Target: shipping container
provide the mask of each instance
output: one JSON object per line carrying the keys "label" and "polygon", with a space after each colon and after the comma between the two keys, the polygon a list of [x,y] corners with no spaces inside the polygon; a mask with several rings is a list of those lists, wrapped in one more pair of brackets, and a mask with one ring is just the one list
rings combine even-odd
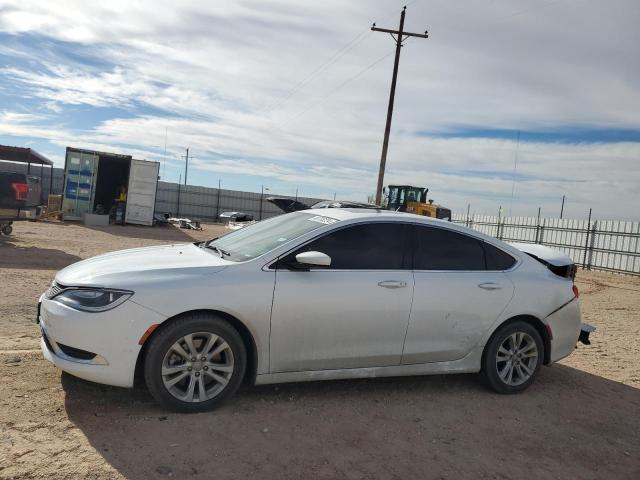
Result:
{"label": "shipping container", "polygon": [[65,175],[62,208],[65,220],[83,220],[85,214],[90,213],[112,214],[122,191],[126,191],[126,202],[124,222],[152,226],[159,169],[159,162],[133,159],[131,156],[67,147],[65,161]]}

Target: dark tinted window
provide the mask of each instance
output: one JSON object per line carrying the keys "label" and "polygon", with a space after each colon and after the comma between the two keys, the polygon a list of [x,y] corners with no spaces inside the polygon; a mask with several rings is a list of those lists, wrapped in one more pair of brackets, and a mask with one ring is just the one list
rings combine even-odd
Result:
{"label": "dark tinted window", "polygon": [[485,270],[485,258],[482,243],[474,238],[448,230],[438,228],[422,227],[415,227],[415,240],[414,269],[419,270]]}
{"label": "dark tinted window", "polygon": [[491,245],[487,243],[483,243],[486,258],[487,270],[506,270],[512,267],[516,260],[510,255],[502,250]]}
{"label": "dark tinted window", "polygon": [[329,255],[332,260],[330,269],[351,269],[396,270],[408,268],[408,258],[405,263],[405,244],[404,239],[405,225],[398,223],[368,223],[344,228],[324,236],[306,245],[292,254],[285,260],[285,264],[295,260],[295,254],[307,251],[318,251]]}

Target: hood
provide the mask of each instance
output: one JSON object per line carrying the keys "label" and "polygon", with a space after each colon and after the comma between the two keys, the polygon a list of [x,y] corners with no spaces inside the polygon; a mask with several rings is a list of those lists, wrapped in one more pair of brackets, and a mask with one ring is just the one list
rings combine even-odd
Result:
{"label": "hood", "polygon": [[193,244],[176,244],[174,245],[155,246],[117,251],[93,257],[73,264],[58,272],[56,276],[56,283],[67,286],[93,286],[118,287],[123,288],[142,279],[152,278],[157,279],[170,272],[174,278],[180,274],[189,275],[204,275],[214,273],[233,263],[219,257],[215,252],[198,247]]}
{"label": "hood", "polygon": [[560,267],[561,266],[571,265],[575,262],[569,256],[558,250],[539,244],[534,244],[514,242],[508,242],[509,245],[523,252],[538,258],[551,265]]}

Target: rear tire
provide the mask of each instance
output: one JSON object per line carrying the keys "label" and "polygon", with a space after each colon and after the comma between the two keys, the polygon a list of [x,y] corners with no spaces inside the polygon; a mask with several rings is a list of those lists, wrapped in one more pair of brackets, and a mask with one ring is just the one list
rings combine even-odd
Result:
{"label": "rear tire", "polygon": [[147,387],[154,399],[164,407],[173,411],[188,413],[207,411],[216,407],[237,391],[245,375],[247,358],[245,346],[238,332],[221,317],[213,314],[201,313],[191,313],[178,318],[163,326],[150,339],[144,362],[144,376]]}
{"label": "rear tire", "polygon": [[1,230],[3,234],[8,236],[12,234],[13,229],[11,225],[3,225]]}
{"label": "rear tire", "polygon": [[486,347],[483,355],[481,375],[485,382],[496,392],[502,394],[509,394],[520,393],[529,387],[536,377],[544,359],[544,345],[541,337],[535,327],[524,321],[518,320],[507,324],[501,327],[494,333]]}

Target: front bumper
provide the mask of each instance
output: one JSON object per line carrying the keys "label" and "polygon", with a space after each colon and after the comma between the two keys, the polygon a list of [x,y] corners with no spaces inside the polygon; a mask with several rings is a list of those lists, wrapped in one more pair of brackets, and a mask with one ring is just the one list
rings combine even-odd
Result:
{"label": "front bumper", "polygon": [[[99,383],[122,387],[133,387],[136,362],[141,348],[138,341],[150,325],[161,323],[167,318],[130,300],[109,311],[96,313],[80,312],[54,301],[41,297],[38,320],[44,334],[41,340],[41,348],[45,358],[64,371],[78,377]],[[62,350],[61,345],[97,354],[92,358],[79,358],[68,355]]]}

